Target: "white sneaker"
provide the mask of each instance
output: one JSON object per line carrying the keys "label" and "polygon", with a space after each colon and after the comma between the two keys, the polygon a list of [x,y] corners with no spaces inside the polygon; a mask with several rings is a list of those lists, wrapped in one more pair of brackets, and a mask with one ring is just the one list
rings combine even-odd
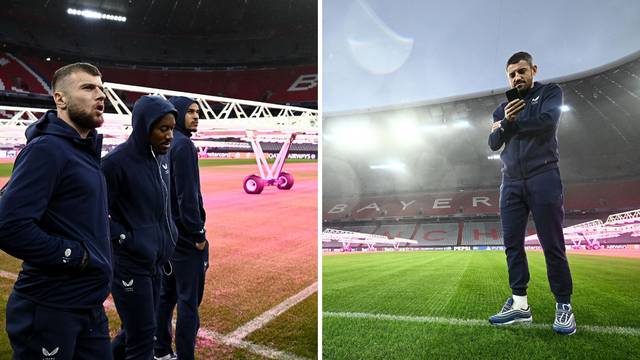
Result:
{"label": "white sneaker", "polygon": [[154,360],[177,360],[177,355],[173,354],[168,354],[160,357],[156,356],[154,356]]}

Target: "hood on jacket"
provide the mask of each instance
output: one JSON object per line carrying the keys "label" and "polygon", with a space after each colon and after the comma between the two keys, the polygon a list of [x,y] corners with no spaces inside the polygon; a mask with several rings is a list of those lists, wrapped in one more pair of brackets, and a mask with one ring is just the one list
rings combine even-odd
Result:
{"label": "hood on jacket", "polygon": [[99,157],[101,153],[102,139],[102,135],[99,135],[95,129],[91,129],[86,138],[81,138],[79,133],[72,127],[57,116],[57,110],[49,110],[38,120],[27,127],[25,134],[28,143],[41,136],[46,135],[53,135],[67,139],[75,143],[89,148],[96,152],[96,155]]}
{"label": "hood on jacket", "polygon": [[133,129],[128,141],[133,142],[137,148],[146,153],[150,146],[150,135],[154,123],[168,113],[173,113],[177,122],[178,117],[178,113],[175,108],[171,103],[160,96],[147,96],[140,97],[134,105],[132,115],[132,123]]}
{"label": "hood on jacket", "polygon": [[176,118],[176,128],[182,133],[188,136],[191,136],[191,131],[187,130],[185,124],[185,116],[189,107],[194,103],[198,103],[194,99],[186,97],[180,96],[173,96],[168,101],[175,106],[176,111],[177,109],[178,115]]}

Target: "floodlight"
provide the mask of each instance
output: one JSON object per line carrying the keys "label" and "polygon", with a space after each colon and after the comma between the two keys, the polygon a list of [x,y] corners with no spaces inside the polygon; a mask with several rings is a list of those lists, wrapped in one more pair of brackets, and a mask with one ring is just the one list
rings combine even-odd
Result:
{"label": "floodlight", "polygon": [[101,19],[122,22],[126,22],[126,17],[103,13],[96,11],[84,9],[85,10],[81,10],[70,8],[67,9],[67,14],[81,16],[90,19]]}
{"label": "floodlight", "polygon": [[389,162],[391,163],[378,164],[368,166],[373,170],[380,170],[399,171],[405,171],[406,167],[404,163],[398,162]]}

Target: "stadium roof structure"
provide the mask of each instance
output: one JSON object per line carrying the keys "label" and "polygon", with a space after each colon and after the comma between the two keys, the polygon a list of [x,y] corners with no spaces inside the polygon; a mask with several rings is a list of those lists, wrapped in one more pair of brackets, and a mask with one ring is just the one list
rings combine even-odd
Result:
{"label": "stadium roof structure", "polygon": [[[313,64],[317,63],[317,1],[271,1],[253,0],[219,1],[186,0],[176,1],[136,0],[122,1],[118,0],[3,0],[0,15],[0,44],[4,50],[16,53],[26,52],[54,58],[62,57],[63,61],[85,60],[145,65],[230,67]],[[126,22],[97,19],[70,15],[69,9],[80,11],[87,10],[106,14],[111,17],[126,17]]]}
{"label": "stadium roof structure", "polygon": [[[194,136],[194,140],[220,138],[240,138],[248,140],[263,141],[288,142],[292,134],[296,134],[290,142],[317,144],[318,126],[318,115],[316,110],[298,107],[190,93],[106,82],[103,89],[116,112],[103,114],[106,123],[99,130],[105,136],[104,145],[116,145],[125,141],[131,131],[131,111],[115,92],[118,90],[165,97],[178,96],[186,96],[197,100],[204,117],[200,120],[198,133]],[[25,143],[24,133],[27,127],[45,113],[47,109],[5,106],[0,106],[0,146],[9,147],[19,147]]]}
{"label": "stadium roof structure", "polygon": [[[325,198],[341,198],[362,195],[392,194],[446,190],[496,188],[500,183],[500,169],[502,165],[497,152],[492,152],[487,145],[493,111],[506,99],[501,88],[491,94],[447,102],[370,112],[325,117],[323,124],[323,174],[323,186]],[[561,174],[566,182],[586,182],[607,179],[636,178],[640,176],[640,107],[640,52],[631,59],[587,76],[559,82],[564,94],[564,106],[558,130]],[[394,164],[385,168],[379,164]]]}

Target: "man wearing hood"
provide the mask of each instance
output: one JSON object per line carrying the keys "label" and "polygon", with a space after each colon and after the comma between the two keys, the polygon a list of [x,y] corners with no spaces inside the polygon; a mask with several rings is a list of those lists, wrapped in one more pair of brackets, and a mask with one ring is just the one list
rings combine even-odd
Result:
{"label": "man wearing hood", "polygon": [[519,52],[512,55],[507,62],[506,69],[509,85],[517,89],[520,98],[501,104],[493,114],[493,123],[488,142],[491,149],[496,152],[504,145],[501,157],[503,164],[500,194],[500,211],[510,284],[512,293],[498,314],[490,317],[489,321],[496,326],[532,321],[532,315],[527,299],[527,288],[530,277],[524,244],[528,215],[532,214],[547,266],[547,275],[552,292],[556,300],[556,314],[552,329],[558,334],[569,335],[576,333],[576,324],[571,303],[572,279],[566,255],[562,224],[564,219],[563,190],[558,164],[559,159],[557,133],[563,99],[562,89],[556,84],[542,84],[533,80],[538,68],[533,63],[531,55],[525,52]]}
{"label": "man wearing hood", "polygon": [[155,312],[157,308],[161,273],[164,266],[173,253],[177,239],[177,232],[171,215],[170,176],[168,153],[171,145],[177,112],[171,103],[158,96],[143,96],[134,105],[132,117],[133,130],[127,141],[117,147],[103,159],[103,169],[107,183],[111,232],[114,251],[114,274],[112,293],[116,307],[122,323],[122,330],[112,342],[114,359],[153,359],[154,334],[156,329]]}
{"label": "man wearing hood", "polygon": [[165,360],[175,359],[171,346],[172,339],[171,332],[173,310],[177,303],[176,337],[176,345],[177,359],[194,360],[194,354],[196,335],[199,328],[199,316],[198,309],[203,297],[205,274],[208,267],[208,243],[205,236],[205,213],[201,194],[197,150],[190,138],[193,132],[197,131],[199,116],[199,106],[193,99],[185,97],[172,97],[169,101],[173,104],[178,112],[174,142],[171,148],[171,172],[172,176],[171,191],[174,218],[179,234],[176,250],[171,260],[173,274],[163,274],[162,285],[158,315],[155,350],[156,359]]}
{"label": "man wearing hood", "polygon": [[112,271],[106,184],[100,166],[102,135],[98,135],[95,128],[102,126],[105,94],[103,90],[100,71],[91,64],[76,63],[62,67],[55,72],[52,81],[53,96],[56,108],[28,127],[26,132],[27,144],[16,160],[12,176],[0,200],[0,248],[23,261],[22,268],[7,304],[6,330],[13,349],[13,359],[37,359],[44,358],[67,359],[110,359],[108,321],[102,304],[109,294],[112,277]]}

